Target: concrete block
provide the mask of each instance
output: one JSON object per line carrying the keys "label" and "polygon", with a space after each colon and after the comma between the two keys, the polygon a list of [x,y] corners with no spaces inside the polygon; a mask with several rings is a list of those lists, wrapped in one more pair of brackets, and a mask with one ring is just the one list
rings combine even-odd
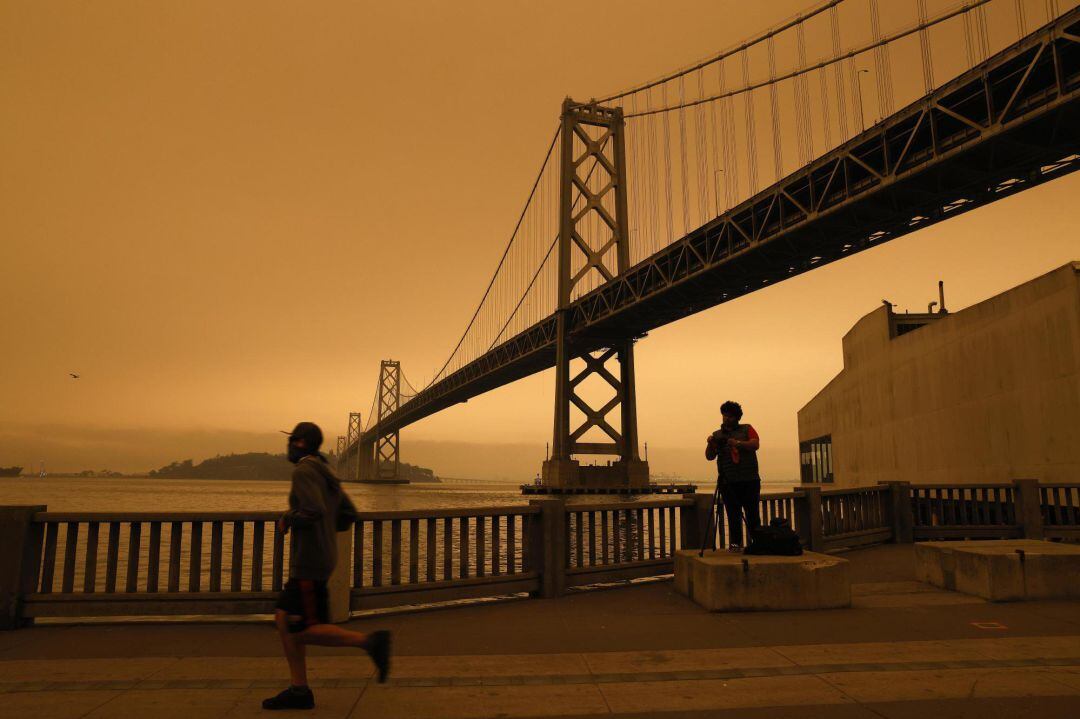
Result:
{"label": "concrete block", "polygon": [[710,611],[795,610],[849,607],[851,603],[850,569],[847,559],[813,552],[794,557],[774,556],[752,556],[719,551],[707,552],[700,558],[697,550],[680,550],[675,557],[675,585],[677,590]]}
{"label": "concrete block", "polygon": [[915,544],[916,573],[917,579],[943,588],[977,596],[993,601],[1015,601],[1027,599],[1055,599],[1080,598],[1080,583],[1074,580],[1080,572],[1080,546],[1036,540],[1018,540],[956,541],[922,542]]}

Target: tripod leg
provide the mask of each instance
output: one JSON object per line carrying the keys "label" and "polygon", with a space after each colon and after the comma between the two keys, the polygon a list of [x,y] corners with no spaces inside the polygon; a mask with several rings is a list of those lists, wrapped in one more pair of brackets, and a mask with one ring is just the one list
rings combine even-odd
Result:
{"label": "tripod leg", "polygon": [[716,549],[715,529],[717,525],[713,524],[717,519],[717,504],[719,496],[719,484],[718,482],[712,500],[709,518],[706,529],[706,534],[702,537],[701,546],[698,556],[702,558],[707,545],[711,545],[712,550]]}

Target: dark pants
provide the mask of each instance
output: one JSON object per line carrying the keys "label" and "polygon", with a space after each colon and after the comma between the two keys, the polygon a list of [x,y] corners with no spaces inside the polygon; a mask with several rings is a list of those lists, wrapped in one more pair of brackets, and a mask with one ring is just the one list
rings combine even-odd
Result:
{"label": "dark pants", "polygon": [[743,545],[743,516],[745,512],[745,520],[748,528],[752,529],[760,526],[759,500],[761,487],[760,482],[747,482],[720,483],[720,491],[728,523],[729,544]]}

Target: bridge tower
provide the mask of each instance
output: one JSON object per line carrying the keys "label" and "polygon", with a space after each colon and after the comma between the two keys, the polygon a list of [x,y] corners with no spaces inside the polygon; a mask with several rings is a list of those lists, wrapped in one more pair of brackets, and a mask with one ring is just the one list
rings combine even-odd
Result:
{"label": "bridge tower", "polygon": [[[639,458],[633,350],[634,337],[569,337],[570,305],[577,295],[595,285],[595,279],[609,281],[629,268],[629,239],[623,110],[567,100],[562,105],[560,144],[560,185],[558,255],[558,293],[554,432],[551,457],[543,463],[543,485],[553,488],[647,488],[649,466]],[[615,395],[595,408],[583,394],[583,382],[598,377]],[[600,455],[614,459],[602,465],[582,465],[574,455]],[[582,440],[593,429],[601,431],[607,441],[591,442]],[[571,429],[571,406],[584,416],[580,424]],[[571,377],[571,363],[580,359],[584,366]],[[607,417],[619,408],[617,430]],[[612,361],[618,365],[614,372],[607,367]]]}
{"label": "bridge tower", "polygon": [[360,478],[361,455],[362,449],[359,442],[362,431],[361,414],[357,412],[350,412],[348,422],[347,433],[344,439],[345,450],[342,454],[339,469],[340,478],[344,480],[356,480]]}
{"label": "bridge tower", "polygon": [[399,442],[399,431],[385,432],[382,427],[382,422],[400,407],[401,376],[400,362],[393,360],[382,360],[380,367],[376,410],[375,441],[366,445],[358,441],[360,460],[360,481],[376,483],[407,483],[407,480],[400,477]]}
{"label": "bridge tower", "polygon": [[343,474],[346,462],[345,461],[345,453],[347,449],[346,439],[346,435],[338,435],[336,439],[336,458],[337,462],[336,471],[338,472],[339,476]]}

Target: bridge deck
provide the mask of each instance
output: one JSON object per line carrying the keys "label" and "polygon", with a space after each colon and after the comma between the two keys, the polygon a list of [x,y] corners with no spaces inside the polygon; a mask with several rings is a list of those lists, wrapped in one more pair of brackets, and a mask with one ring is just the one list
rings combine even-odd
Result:
{"label": "bridge deck", "polygon": [[[382,687],[371,682],[370,662],[352,650],[311,648],[310,677],[320,705],[315,716],[427,717],[617,715],[730,716],[788,716],[796,705],[800,716],[856,717],[941,716],[962,709],[980,717],[1012,716],[1018,707],[1041,717],[1069,717],[1080,695],[1080,601],[996,604],[914,583],[911,545],[886,545],[845,554],[853,562],[854,608],[836,611],[709,614],[674,592],[671,582],[657,582],[620,589],[579,593],[560,599],[520,601],[360,619],[354,629],[392,628],[397,646],[392,682]],[[156,624],[45,626],[0,635],[0,703],[11,716],[176,716],[223,717],[256,714],[259,700],[282,687],[286,673],[273,630],[265,624]]]}
{"label": "bridge deck", "polygon": [[[580,353],[619,338],[640,336],[663,325],[1072,172],[1080,165],[1080,14],[1079,7],[878,124],[643,261],[573,303],[568,320],[572,350]],[[380,431],[392,432],[445,408],[554,365],[555,319],[549,317],[421,392],[380,423]],[[375,429],[364,435],[365,442],[375,439]]]}

